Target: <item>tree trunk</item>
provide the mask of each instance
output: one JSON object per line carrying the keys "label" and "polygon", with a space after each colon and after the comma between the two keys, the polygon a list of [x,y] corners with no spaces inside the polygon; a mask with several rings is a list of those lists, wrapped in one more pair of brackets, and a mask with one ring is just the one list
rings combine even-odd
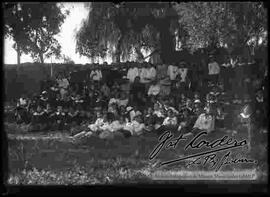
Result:
{"label": "tree trunk", "polygon": [[137,54],[137,59],[139,62],[143,62],[145,58],[144,57],[141,51],[141,49],[138,45],[135,49]]}
{"label": "tree trunk", "polygon": [[43,54],[41,53],[39,53],[40,62],[43,64],[44,62]]}
{"label": "tree trunk", "polygon": [[21,52],[20,51],[20,47],[18,43],[17,44],[17,63],[19,66],[21,62],[20,61]]}
{"label": "tree trunk", "polygon": [[123,38],[123,36],[120,36],[119,40],[118,38],[118,44],[117,42],[115,57],[116,55],[115,59],[115,62],[118,63],[120,63],[121,59],[121,46]]}
{"label": "tree trunk", "polygon": [[175,52],[174,37],[170,32],[169,29],[169,21],[165,19],[161,19],[160,24],[159,30],[160,34],[160,39],[161,53],[160,53],[162,61],[165,62],[170,63],[171,61],[175,61],[173,59],[173,53]]}

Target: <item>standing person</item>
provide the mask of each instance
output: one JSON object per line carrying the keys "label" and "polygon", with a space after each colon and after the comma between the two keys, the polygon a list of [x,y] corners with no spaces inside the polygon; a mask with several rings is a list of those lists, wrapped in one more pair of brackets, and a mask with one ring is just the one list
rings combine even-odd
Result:
{"label": "standing person", "polygon": [[139,76],[139,71],[138,67],[133,64],[132,63],[132,67],[128,69],[127,76],[127,80],[128,78],[130,82],[133,83],[135,79],[135,78]]}
{"label": "standing person", "polygon": [[159,80],[163,79],[167,77],[167,73],[168,67],[166,64],[160,64],[158,65],[157,66],[157,79]]}
{"label": "standing person", "polygon": [[214,83],[215,84],[217,84],[220,72],[220,68],[219,65],[213,56],[214,55],[210,55],[210,61],[208,65],[208,69],[209,73],[208,71],[210,81]]}
{"label": "standing person", "polygon": [[69,86],[69,82],[67,78],[63,75],[62,75],[58,81],[58,85],[60,89],[61,98],[64,99],[65,95],[66,97],[68,86]]}
{"label": "standing person", "polygon": [[178,75],[179,71],[178,73],[178,67],[174,64],[172,64],[168,66],[168,68],[167,73],[170,79],[170,80],[174,81],[175,80],[177,75]]}

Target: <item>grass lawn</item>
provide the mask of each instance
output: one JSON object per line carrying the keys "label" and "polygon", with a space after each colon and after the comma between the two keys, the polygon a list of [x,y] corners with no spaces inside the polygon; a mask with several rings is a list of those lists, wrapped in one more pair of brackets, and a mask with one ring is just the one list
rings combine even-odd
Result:
{"label": "grass lawn", "polygon": [[[14,125],[6,124],[6,131],[8,135],[9,175],[8,184],[39,184],[65,185],[98,184],[137,183],[153,183],[150,174],[156,171],[160,170],[164,172],[187,171],[197,171],[195,170],[210,171],[209,166],[197,165],[187,167],[186,164],[191,160],[183,161],[171,165],[160,167],[157,163],[200,152],[205,149],[195,150],[184,150],[184,146],[189,140],[183,142],[179,142],[178,146],[174,149],[162,151],[155,160],[149,161],[149,155],[154,148],[158,143],[158,136],[149,135],[138,137],[131,137],[127,139],[117,138],[111,141],[107,141],[92,137],[85,139],[75,141],[71,139],[67,133],[54,132],[38,133],[26,133],[17,129]],[[259,163],[253,164],[243,163],[223,166],[221,171],[235,171],[245,169],[256,169],[259,176],[256,181],[263,181],[267,180],[267,146],[265,138],[257,133],[253,132],[252,139],[252,148],[249,153],[245,147],[236,150],[232,150],[232,155],[241,155],[247,158],[256,159]],[[215,132],[203,138],[208,140],[220,138],[227,133],[217,132]],[[239,140],[246,138],[246,133],[240,133],[233,137]],[[224,155],[227,151],[223,151],[219,154]],[[188,139],[192,139],[191,135]]]}

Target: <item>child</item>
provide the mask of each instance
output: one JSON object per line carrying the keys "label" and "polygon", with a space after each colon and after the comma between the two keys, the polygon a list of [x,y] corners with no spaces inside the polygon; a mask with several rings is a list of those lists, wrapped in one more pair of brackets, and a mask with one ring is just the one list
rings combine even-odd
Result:
{"label": "child", "polygon": [[63,111],[63,106],[59,105],[58,107],[57,105],[57,109],[56,114],[55,112],[52,116],[53,119],[54,117],[55,122],[54,126],[56,130],[60,130],[60,131],[64,129],[64,125],[66,117],[66,115]]}
{"label": "child", "polygon": [[77,114],[76,111],[75,111],[73,106],[71,106],[70,105],[69,110],[67,114],[67,123],[68,123],[70,128],[75,127],[77,124],[76,120],[77,121],[78,112]]}
{"label": "child", "polygon": [[118,106],[122,106],[122,105],[126,107],[129,101],[129,100],[125,92],[121,92],[120,97],[117,102],[118,104]]}
{"label": "child", "polygon": [[217,109],[217,111],[215,119],[216,128],[224,129],[225,124],[224,120],[225,122],[225,115],[224,111],[221,106],[218,106]]}
{"label": "child", "polygon": [[150,107],[148,107],[147,111],[144,115],[144,121],[146,128],[144,128],[148,131],[153,131],[155,123],[155,117],[153,115],[153,109]]}
{"label": "child", "polygon": [[184,133],[189,133],[187,132],[191,131],[193,124],[193,123],[190,117],[190,111],[188,109],[184,109],[182,113],[178,115],[180,116],[178,116],[179,124],[178,131],[180,131]]}
{"label": "child", "polygon": [[107,84],[108,83],[103,83],[102,88],[101,86],[101,91],[106,98],[109,98],[110,94],[110,89]]}
{"label": "child", "polygon": [[44,113],[42,109],[41,105],[38,105],[35,112],[33,114],[30,126],[30,131],[40,131],[44,130],[46,126],[44,121]]}
{"label": "child", "polygon": [[200,96],[198,92],[196,92],[194,93],[193,104],[197,103],[201,103]]}
{"label": "child", "polygon": [[51,128],[51,125],[53,121],[51,118],[52,113],[53,115],[53,110],[50,104],[48,103],[47,102],[46,109],[44,110],[45,122],[47,123],[47,127],[44,129],[47,130]]}
{"label": "child", "polygon": [[110,104],[108,108],[108,112],[111,113],[116,117],[120,116],[119,115],[118,108],[117,109],[117,104],[115,103],[111,103],[113,104]]}
{"label": "child", "polygon": [[174,132],[177,130],[177,118],[173,112],[173,110],[169,109],[168,112],[167,116],[164,120],[161,127],[157,129],[157,134],[161,134],[163,132],[167,130]]}

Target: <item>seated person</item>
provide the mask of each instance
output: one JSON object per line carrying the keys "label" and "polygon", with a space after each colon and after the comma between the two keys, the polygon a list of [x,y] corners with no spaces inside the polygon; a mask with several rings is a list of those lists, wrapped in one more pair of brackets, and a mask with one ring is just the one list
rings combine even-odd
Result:
{"label": "seated person", "polygon": [[262,90],[258,90],[260,91],[257,91],[254,103],[253,105],[254,105],[255,116],[254,116],[256,123],[257,126],[262,127],[267,127],[267,103],[264,98]]}
{"label": "seated person", "polygon": [[101,91],[105,97],[109,98],[110,94],[110,89],[107,84],[108,83],[103,83],[103,85],[101,87]]}
{"label": "seated person", "polygon": [[158,81],[153,81],[152,83],[151,81],[151,84],[148,90],[147,96],[148,94],[148,96],[152,95],[157,96],[159,94],[160,90],[160,84],[156,82]]}
{"label": "seated person", "polygon": [[63,110],[63,106],[59,105],[58,107],[57,105],[57,111],[49,116],[54,120],[53,124],[53,128],[57,130],[63,130],[65,125],[66,119],[66,115]]}
{"label": "seated person", "polygon": [[200,114],[203,113],[202,108],[201,106],[203,105],[199,102],[196,102],[195,100],[193,107],[194,105],[192,112],[192,114],[196,116],[197,117],[199,117]]}
{"label": "seated person", "polygon": [[149,106],[145,114],[144,115],[144,121],[146,128],[144,128],[148,131],[153,131],[155,123],[155,118],[153,114],[153,109],[150,107]]}
{"label": "seated person", "polygon": [[145,124],[143,123],[141,115],[137,115],[137,117],[136,115],[132,121],[127,123],[124,127],[123,129],[126,135],[127,132],[129,132],[131,137],[131,135],[137,136],[142,134],[145,128]]}
{"label": "seated person", "polygon": [[164,120],[161,127],[159,129],[158,127],[157,133],[160,134],[167,130],[171,131],[173,132],[177,130],[177,122],[178,124],[177,118],[172,109],[169,109],[167,115],[167,116]]}
{"label": "seated person", "polygon": [[141,111],[139,110],[138,110],[137,106],[133,106],[135,107],[133,108],[129,106],[128,108],[127,106],[127,110],[129,114],[129,120],[132,121],[134,120],[135,116],[142,115]]}
{"label": "seated person", "polygon": [[117,107],[117,103],[113,103],[111,104],[110,104],[108,108],[108,112],[111,113],[116,117],[120,116],[119,115],[119,112]]}
{"label": "seated person", "polygon": [[45,128],[46,130],[51,128],[51,124],[53,121],[51,117],[51,116],[54,112],[54,111],[49,103],[47,103],[46,108],[44,110],[45,121],[47,122],[47,127]]}
{"label": "seated person", "polygon": [[249,105],[245,105],[233,121],[233,126],[234,130],[241,132],[241,131],[243,132],[247,132],[247,127],[249,127],[252,120],[252,115],[251,117],[252,112],[251,107]]}
{"label": "seated person", "polygon": [[218,128],[223,129],[225,126],[225,114],[223,108],[220,106],[217,107],[217,112],[215,118],[215,124],[216,128]]}
{"label": "seated person", "polygon": [[118,104],[119,100],[119,93],[113,93],[112,91],[111,97],[109,101],[108,105],[112,105],[110,104],[114,103]]}
{"label": "seated person", "polygon": [[194,105],[196,103],[201,103],[201,101],[200,96],[198,92],[195,92],[194,95],[193,101]]}
{"label": "seated person", "polygon": [[101,126],[103,126],[103,125],[107,120],[105,119],[107,119],[106,115],[102,115],[102,113],[98,111],[96,114],[96,121],[92,124],[91,124],[87,127],[91,130],[90,131],[94,132],[94,133],[99,131]]}
{"label": "seated person", "polygon": [[126,107],[129,101],[129,100],[125,92],[121,92],[120,95],[120,97],[117,102],[118,106],[125,106]]}
{"label": "seated person", "polygon": [[213,116],[211,111],[211,107],[209,105],[205,107],[205,113],[202,113],[198,118],[195,123],[193,127],[195,129],[202,130],[206,130],[204,131],[210,132],[214,130],[215,128],[215,120]]}
{"label": "seated person", "polygon": [[105,123],[105,124],[100,127],[101,131],[101,133],[99,135],[100,138],[103,139],[112,139],[117,131],[119,131],[125,127],[121,124],[120,123],[117,119],[115,119],[114,115],[112,113],[108,113],[107,115],[108,119],[108,124]]}
{"label": "seated person", "polygon": [[178,117],[179,123],[178,131],[180,131],[186,133],[190,132],[192,129],[193,124],[194,124],[191,118],[190,117],[190,111],[188,109],[184,109],[181,114],[180,113]]}
{"label": "seated person", "polygon": [[46,128],[46,124],[44,120],[44,112],[41,105],[38,105],[35,111],[32,116],[32,119],[30,125],[30,131],[42,131]]}
{"label": "seated person", "polygon": [[75,127],[77,124],[78,112],[77,114],[73,106],[71,106],[70,105],[69,110],[67,114],[67,123],[68,123],[70,127]]}

